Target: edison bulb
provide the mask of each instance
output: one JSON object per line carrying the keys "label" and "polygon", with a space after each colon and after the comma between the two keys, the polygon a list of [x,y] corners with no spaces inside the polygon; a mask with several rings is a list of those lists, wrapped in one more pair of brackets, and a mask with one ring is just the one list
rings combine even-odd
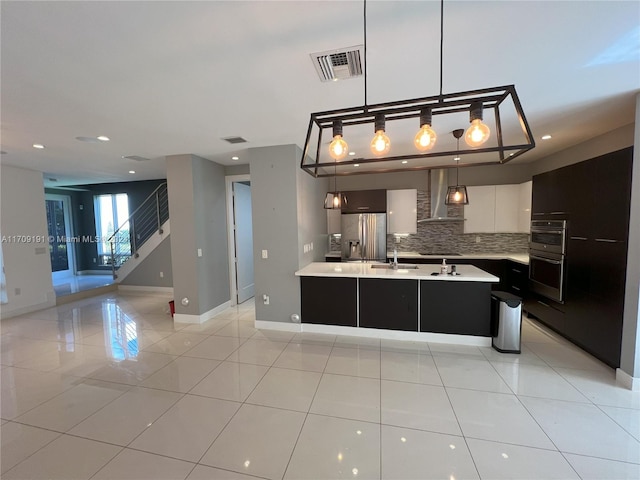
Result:
{"label": "edison bulb", "polygon": [[462,199],[462,195],[460,191],[458,190],[457,189],[453,196],[453,200],[456,202],[460,202]]}
{"label": "edison bulb", "polygon": [[340,195],[338,194],[334,194],[333,199],[333,207],[335,208],[339,208],[340,206]]}
{"label": "edison bulb", "polygon": [[436,133],[428,124],[424,124],[421,128],[416,135],[414,140],[414,144],[419,151],[427,151],[431,149],[435,144],[437,137]]}
{"label": "edison bulb", "polygon": [[370,145],[372,153],[376,155],[382,155],[388,153],[390,149],[390,141],[388,137],[383,130],[378,130],[375,135]]}
{"label": "edison bulb", "polygon": [[477,147],[483,144],[488,140],[490,135],[490,131],[488,127],[479,119],[475,119],[471,122],[471,126],[466,130],[465,140],[468,145],[472,147]]}
{"label": "edison bulb", "polygon": [[332,141],[329,146],[329,153],[332,158],[336,160],[340,160],[346,157],[348,152],[348,145],[341,135],[335,135]]}

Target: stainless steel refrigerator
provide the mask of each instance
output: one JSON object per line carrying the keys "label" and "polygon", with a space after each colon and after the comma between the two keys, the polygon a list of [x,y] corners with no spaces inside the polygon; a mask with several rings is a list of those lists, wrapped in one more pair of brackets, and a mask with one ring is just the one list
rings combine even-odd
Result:
{"label": "stainless steel refrigerator", "polygon": [[358,213],[354,214],[341,214],[341,229],[342,257],[342,261],[381,261],[386,262],[387,251],[386,238],[386,213]]}

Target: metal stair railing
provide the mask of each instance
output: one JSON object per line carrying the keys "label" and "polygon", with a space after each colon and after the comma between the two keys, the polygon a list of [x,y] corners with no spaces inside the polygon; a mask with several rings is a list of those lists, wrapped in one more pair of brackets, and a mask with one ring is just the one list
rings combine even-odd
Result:
{"label": "metal stair railing", "polygon": [[117,278],[117,270],[132,256],[137,259],[139,248],[156,232],[163,234],[162,225],[169,219],[168,196],[167,182],[159,185],[112,235],[108,239],[111,253],[110,257],[113,279]]}

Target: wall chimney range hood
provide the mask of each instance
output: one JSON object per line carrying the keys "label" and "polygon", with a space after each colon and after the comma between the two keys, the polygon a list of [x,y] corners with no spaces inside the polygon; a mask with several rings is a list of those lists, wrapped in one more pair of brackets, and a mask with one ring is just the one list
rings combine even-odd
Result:
{"label": "wall chimney range hood", "polygon": [[431,217],[419,219],[416,222],[421,223],[439,221],[464,221],[464,218],[460,217],[449,217],[447,213],[447,206],[445,202],[448,186],[448,169],[433,169],[429,171],[430,185],[430,189],[429,191],[431,203]]}

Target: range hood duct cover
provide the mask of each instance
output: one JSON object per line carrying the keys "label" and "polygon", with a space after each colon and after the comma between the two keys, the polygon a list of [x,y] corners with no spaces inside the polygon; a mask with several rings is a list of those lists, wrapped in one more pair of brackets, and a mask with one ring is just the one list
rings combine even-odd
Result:
{"label": "range hood duct cover", "polygon": [[445,202],[448,186],[448,169],[429,169],[431,209],[431,218],[418,219],[418,223],[437,221],[463,221],[464,219],[460,217],[447,217],[447,206]]}

